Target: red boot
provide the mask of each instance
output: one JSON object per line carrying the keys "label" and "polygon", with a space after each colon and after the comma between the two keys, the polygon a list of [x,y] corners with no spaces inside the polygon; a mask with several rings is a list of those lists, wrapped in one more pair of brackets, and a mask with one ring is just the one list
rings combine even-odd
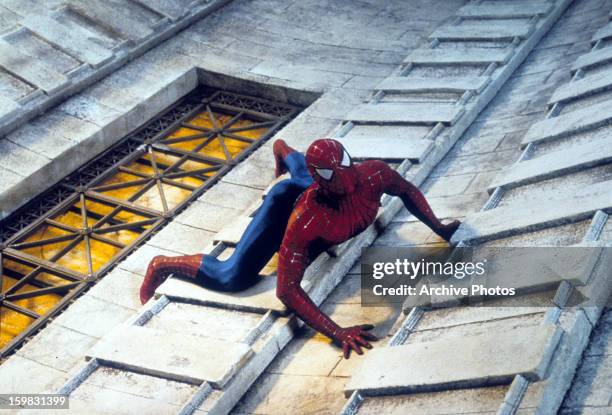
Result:
{"label": "red boot", "polygon": [[149,264],[145,277],[140,289],[140,300],[143,305],[154,295],[156,288],[160,286],[171,274],[177,274],[182,277],[186,277],[194,279],[197,277],[200,266],[202,262],[203,254],[198,254],[194,255],[189,255],[174,257],[157,256],[153,258]]}
{"label": "red boot", "polygon": [[273,145],[273,152],[275,159],[275,177],[278,177],[283,174],[287,171],[283,161],[288,155],[296,151],[296,150],[287,145],[285,141],[281,139],[276,139]]}

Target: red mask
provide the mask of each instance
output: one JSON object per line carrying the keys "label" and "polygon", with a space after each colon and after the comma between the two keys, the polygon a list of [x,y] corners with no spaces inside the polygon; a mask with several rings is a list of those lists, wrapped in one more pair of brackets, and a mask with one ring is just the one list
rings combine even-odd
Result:
{"label": "red mask", "polygon": [[306,162],[310,173],[314,180],[324,192],[337,195],[344,195],[353,192],[357,183],[357,172],[348,153],[338,141],[331,139],[318,139],[311,144],[306,153]]}

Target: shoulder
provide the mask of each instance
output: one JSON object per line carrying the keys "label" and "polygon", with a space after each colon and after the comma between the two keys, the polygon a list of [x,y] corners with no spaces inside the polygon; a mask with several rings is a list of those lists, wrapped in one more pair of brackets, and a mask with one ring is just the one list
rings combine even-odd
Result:
{"label": "shoulder", "polygon": [[356,167],[360,173],[361,183],[377,189],[381,189],[385,187],[389,180],[392,170],[388,164],[381,160],[369,160],[359,163]]}
{"label": "shoulder", "polygon": [[308,236],[309,238],[318,233],[318,227],[325,223],[326,216],[324,210],[317,201],[316,192],[316,184],[305,190],[300,196],[297,201],[288,222],[286,235],[292,235],[295,239],[299,236]]}

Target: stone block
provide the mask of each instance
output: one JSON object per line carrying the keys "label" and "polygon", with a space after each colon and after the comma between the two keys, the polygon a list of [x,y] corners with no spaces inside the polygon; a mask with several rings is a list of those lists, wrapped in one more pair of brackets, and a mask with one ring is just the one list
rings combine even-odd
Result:
{"label": "stone block", "polygon": [[593,42],[597,42],[597,41],[606,39],[612,36],[612,22],[610,22],[596,31],[591,40]]}
{"label": "stone block", "polygon": [[11,393],[15,394],[36,393],[55,393],[57,389],[63,385],[67,378],[65,372],[18,355],[13,355],[1,364],[0,369],[0,377],[2,380],[2,393],[7,394]]}
{"label": "stone block", "polygon": [[146,7],[148,7],[154,10],[158,13],[165,16],[169,17],[171,20],[176,21],[191,11],[189,7],[185,7],[184,4],[190,4],[180,0],[136,0],[136,2]]}
{"label": "stone block", "polygon": [[[421,126],[380,126],[358,125],[352,128],[344,137],[335,138],[341,142],[352,157],[359,159],[367,159],[365,158],[400,160],[408,159],[413,160],[419,160],[425,156],[433,144],[432,140],[424,139],[427,129]],[[419,133],[424,135],[419,137]]]}
{"label": "stone block", "polygon": [[579,69],[585,70],[595,66],[601,65],[610,62],[612,59],[612,48],[602,48],[582,55],[578,57],[571,67],[572,71],[576,71]]}
{"label": "stone block", "polygon": [[173,219],[178,223],[212,232],[218,232],[226,226],[230,224],[232,220],[240,215],[242,211],[234,208],[221,206],[207,202],[194,201],[187,209]]}
{"label": "stone block", "polygon": [[606,101],[582,108],[552,118],[548,118],[534,124],[530,128],[523,139],[522,146],[524,147],[531,143],[538,143],[548,141],[592,128],[598,127],[612,119],[612,101]]}
{"label": "stone block", "polygon": [[155,314],[144,325],[144,327],[170,332],[213,338],[222,340],[238,342],[245,341],[251,331],[255,329],[262,320],[261,314],[199,305],[172,301]]}
{"label": "stone block", "polygon": [[[350,393],[358,389],[367,394],[392,394],[400,392],[423,392],[451,388],[487,386],[509,382],[518,374],[532,381],[543,379],[553,353],[561,337],[561,331],[553,325],[540,326],[519,328],[503,332],[492,332],[482,335],[420,343],[372,350],[367,355],[361,368],[351,379],[345,388],[345,392]],[[458,353],[451,353],[452,349],[463,351]]]}
{"label": "stone block", "polygon": [[99,366],[85,379],[83,384],[78,387],[72,394],[71,397],[80,395],[91,385],[106,389],[112,390],[150,399],[162,403],[167,403],[172,405],[181,406],[196,392],[197,387],[190,384],[169,380],[105,366]]}
{"label": "stone block", "polygon": [[547,153],[542,156],[516,163],[501,171],[489,186],[490,192],[497,187],[504,187],[504,189],[510,189],[528,184],[537,182],[583,170],[600,165],[612,162],[612,137],[606,137],[602,139],[593,140],[583,143],[566,145],[560,150]]}
{"label": "stone block", "polygon": [[78,26],[74,26],[69,30],[59,22],[48,16],[42,15],[32,15],[19,22],[24,26],[48,42],[56,46],[60,49],[82,61],[90,64],[95,68],[99,67],[113,58],[113,53],[98,43],[91,39],[95,39],[95,35],[84,27]]}
{"label": "stone block", "polygon": [[144,276],[152,258],[158,255],[173,256],[181,255],[181,253],[160,248],[149,245],[144,245],[135,251],[119,264],[119,268],[139,275]]}
{"label": "stone block", "polygon": [[20,109],[22,106],[9,97],[3,94],[4,95],[0,95],[0,122],[11,117],[14,112]]}
{"label": "stone block", "polygon": [[551,4],[544,2],[532,2],[528,3],[522,2],[518,4],[507,3],[495,4],[469,4],[459,9],[456,14],[459,16],[467,18],[485,18],[489,19],[502,18],[526,18],[546,14],[551,8]]}
{"label": "stone block", "polygon": [[468,23],[464,23],[455,25],[445,25],[437,29],[429,36],[431,39],[448,40],[493,40],[510,39],[516,37],[525,38],[530,34],[534,26],[524,22],[511,22],[495,23],[491,22],[486,25],[476,25]]}
{"label": "stone block", "polygon": [[[228,293],[208,289],[196,285],[188,281],[175,278],[170,278],[156,290],[156,294],[161,295],[165,295],[170,298],[185,301],[193,302],[199,304],[216,306],[228,309],[242,310],[262,313],[272,310],[282,313],[287,313],[287,309],[276,296],[276,276],[262,277],[260,281],[253,286],[240,292]],[[309,287],[309,283],[305,281],[301,285],[307,292]]]}
{"label": "stone block", "polygon": [[347,114],[346,120],[361,124],[434,124],[440,122],[452,124],[459,118],[463,111],[461,108],[452,104],[440,103],[425,105],[413,103],[381,103],[377,104],[364,104],[357,107]]}
{"label": "stone block", "polygon": [[70,396],[70,408],[68,413],[73,414],[104,414],[129,415],[135,412],[140,413],[165,413],[163,414],[178,413],[180,410],[180,406],[166,403],[160,400],[143,397],[132,393],[119,391],[111,388],[104,388],[88,383],[82,383]]}
{"label": "stone block", "polygon": [[440,65],[457,64],[461,64],[466,65],[470,64],[477,65],[484,65],[492,63],[504,64],[512,55],[511,50],[488,48],[445,49],[433,48],[435,49],[418,49],[412,52],[404,61],[405,63],[426,64]]}
{"label": "stone block", "polygon": [[504,385],[491,387],[451,390],[435,392],[412,394],[403,394],[388,396],[366,396],[356,413],[360,415],[403,415],[411,413],[417,413],[423,415],[462,414],[477,413],[481,415],[491,415],[497,413],[500,404],[503,400],[508,387]]}
{"label": "stone block", "polygon": [[209,382],[216,388],[222,388],[227,382],[240,368],[252,354],[251,348],[246,344],[169,332],[137,326],[121,326],[109,333],[88,352],[90,356],[128,368],[135,368],[138,372],[169,379],[198,385],[205,381]]}
{"label": "stone block", "polygon": [[189,255],[202,252],[210,245],[213,240],[214,233],[206,230],[182,224],[178,222],[173,221],[169,223],[147,242],[148,245],[164,249]]}
{"label": "stone block", "polygon": [[106,275],[88,291],[89,295],[107,302],[116,304],[128,309],[135,310],[140,309],[141,305],[139,297],[139,291],[143,280],[143,276],[129,272],[120,268],[116,268]]}
{"label": "stone block", "polygon": [[559,87],[553,94],[549,101],[549,104],[553,104],[559,102],[563,102],[581,98],[609,89],[612,85],[612,72],[608,71],[604,71],[602,72],[593,74],[565,84]]}
{"label": "stone block", "polygon": [[205,192],[198,200],[200,202],[207,202],[216,205],[228,208],[237,209],[242,211],[245,209],[257,200],[261,198],[262,193],[260,189],[255,189],[245,186],[233,184],[221,181]]}
{"label": "stone block", "polygon": [[124,3],[117,0],[108,1],[94,0],[79,0],[68,2],[70,8],[85,16],[97,24],[116,33],[125,38],[139,41],[148,38],[154,33],[151,27],[154,22],[143,11],[141,7],[128,6],[129,3]]}
{"label": "stone block", "polygon": [[68,83],[68,79],[62,74],[46,66],[42,60],[30,56],[23,53],[4,40],[0,40],[0,65],[5,69],[21,79],[25,79],[29,83],[43,90],[49,94],[53,94]]}
{"label": "stone block", "polygon": [[481,76],[475,76],[471,77],[449,78],[427,78],[405,77],[388,77],[375,87],[375,89],[390,92],[402,93],[407,92],[450,92],[461,93],[465,91],[479,91],[486,86],[489,81],[489,77]]}
{"label": "stone block", "polygon": [[101,337],[108,332],[114,327],[125,321],[136,312],[133,310],[96,298],[88,293],[79,298],[66,310],[55,319],[54,323],[75,331],[94,337]]}
{"label": "stone block", "polygon": [[17,355],[64,372],[68,371],[78,363],[82,361],[87,350],[96,342],[96,338],[64,327],[58,324],[50,323],[46,328],[25,344],[22,348],[17,351]]}
{"label": "stone block", "polygon": [[[531,197],[528,204],[521,200],[515,202],[521,206],[520,210],[515,204],[472,214],[467,217],[458,230],[452,237],[452,242],[467,241],[481,241],[533,231],[557,225],[590,217],[598,210],[606,210],[612,207],[612,194],[610,190],[612,185],[611,181],[605,181],[583,187],[570,195],[563,193],[554,195],[546,194],[539,198]],[[498,220],[503,217],[503,221]]]}
{"label": "stone block", "polygon": [[214,236],[214,242],[224,242],[229,245],[236,245],[240,240],[246,229],[249,225],[253,218],[250,217],[241,216],[234,219],[231,224],[225,227],[218,233]]}

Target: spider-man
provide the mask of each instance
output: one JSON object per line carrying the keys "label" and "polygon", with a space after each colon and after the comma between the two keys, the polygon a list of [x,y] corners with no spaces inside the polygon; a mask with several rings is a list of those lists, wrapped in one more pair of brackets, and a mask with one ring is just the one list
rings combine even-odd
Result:
{"label": "spider-man", "polygon": [[192,279],[205,287],[226,291],[242,290],[258,281],[258,273],[278,250],[279,254],[277,289],[277,297],[308,325],[337,342],[343,349],[344,357],[348,358],[352,349],[362,355],[362,347],[371,348],[370,340],[377,340],[368,330],[372,330],[371,324],[341,328],[317,307],[300,286],[306,268],[315,257],[333,245],[341,243],[358,234],[372,224],[377,214],[381,196],[385,193],[400,197],[408,210],[445,240],[449,240],[459,225],[459,221],[442,224],[434,214],[422,193],[387,164],[377,160],[354,163],[342,145],[333,139],[318,139],[311,144],[305,156],[291,148],[282,140],[277,140],[273,146],[277,177],[288,170],[292,178],[278,182],[269,192],[244,233],[231,257],[224,261],[202,254],[173,257],[156,256],[151,262],[140,290],[140,300],[144,303],[152,297],[156,288],[171,274]]}

